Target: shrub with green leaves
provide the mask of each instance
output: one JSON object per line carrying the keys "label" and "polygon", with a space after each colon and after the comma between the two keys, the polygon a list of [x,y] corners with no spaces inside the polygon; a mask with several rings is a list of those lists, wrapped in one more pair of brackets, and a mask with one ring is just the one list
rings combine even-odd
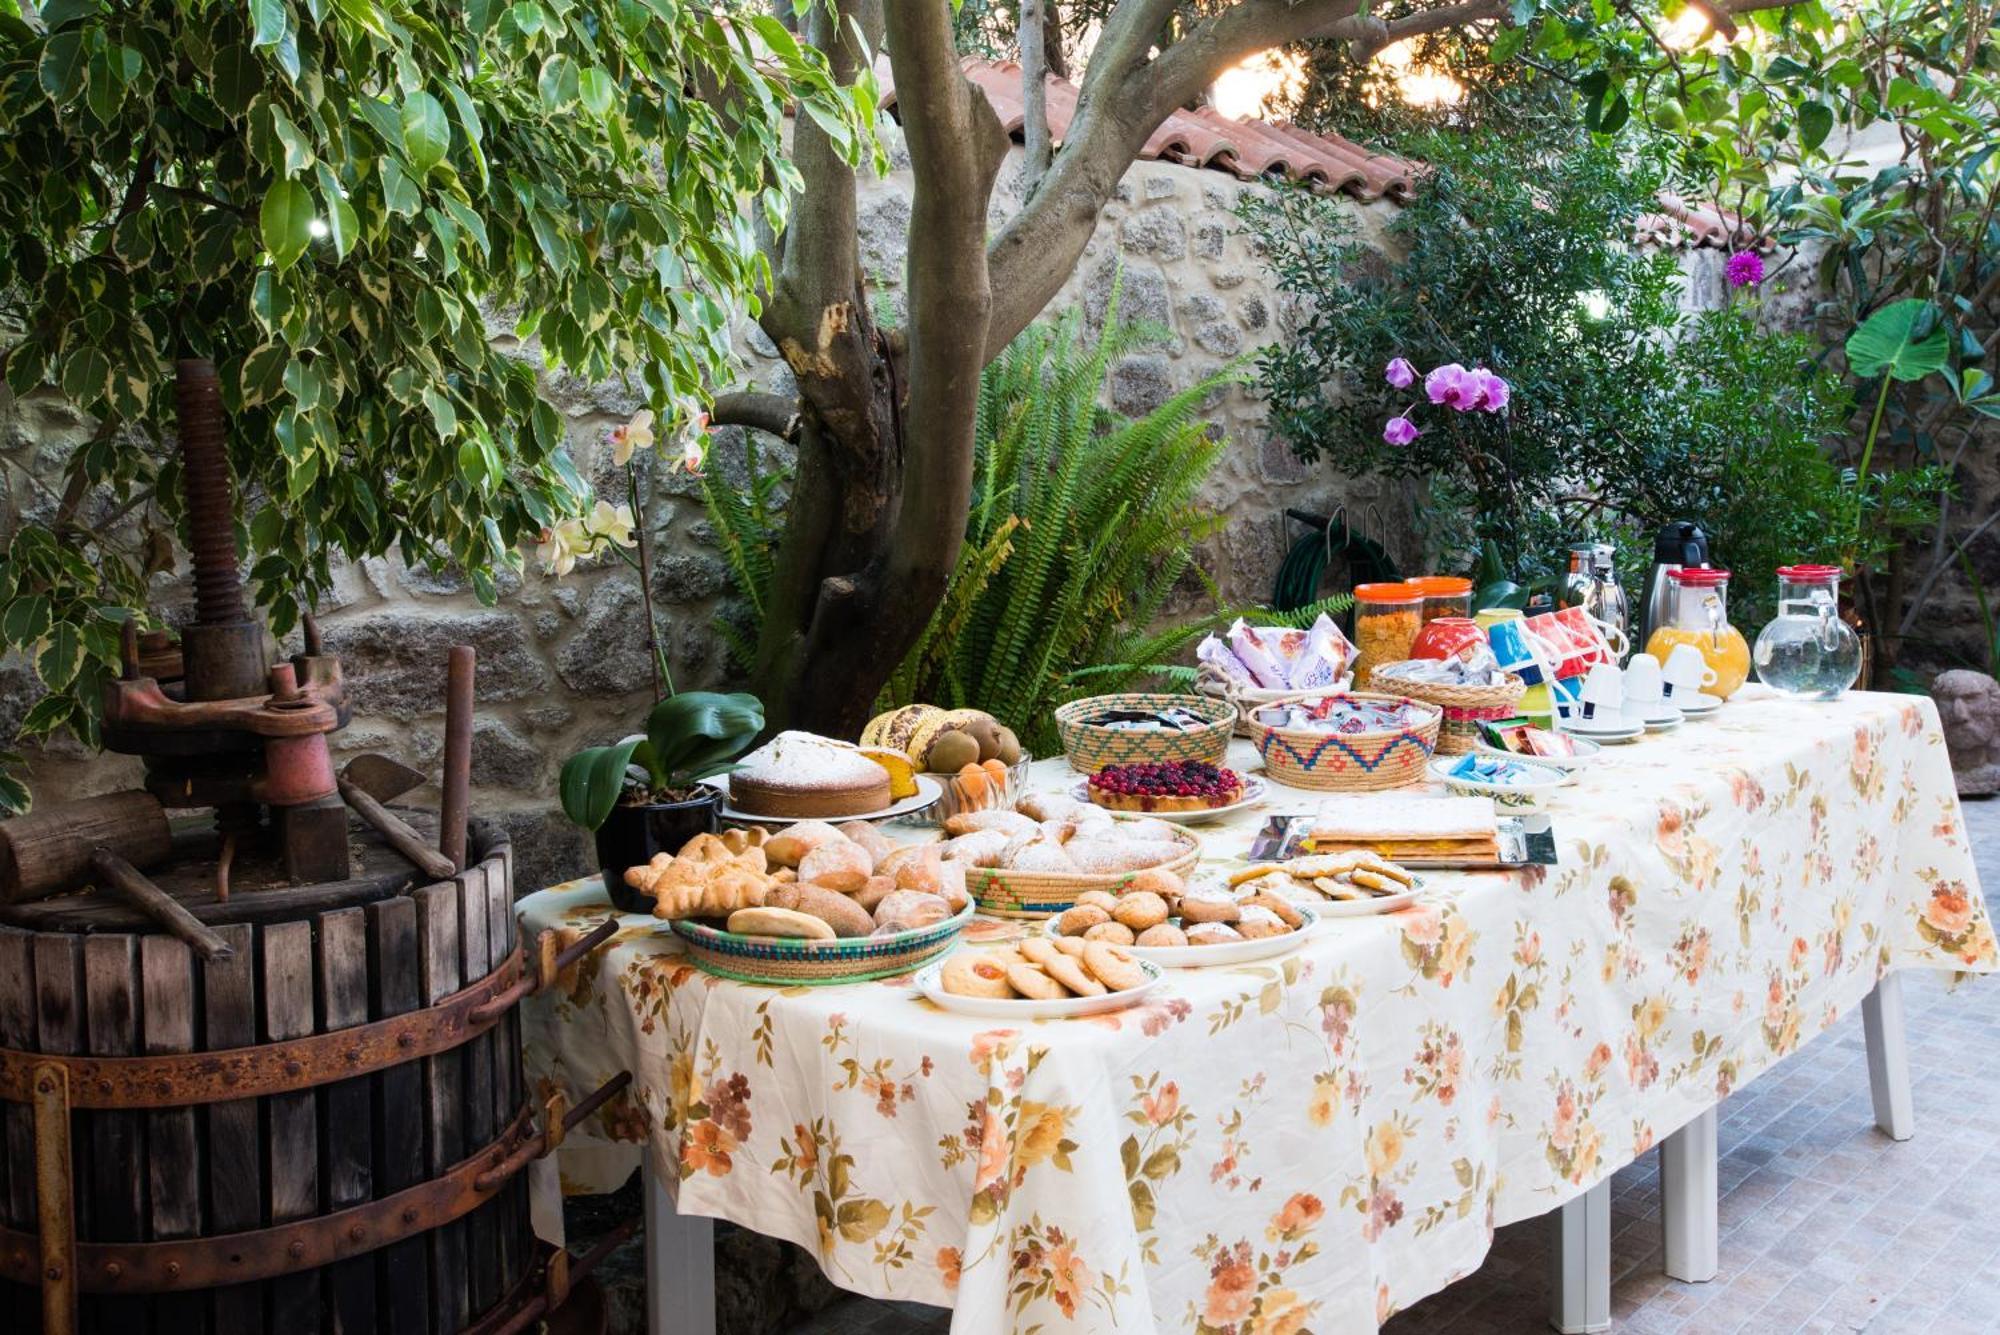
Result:
{"label": "shrub with green leaves", "polygon": [[[563,418],[537,387],[541,366],[596,382],[620,375],[668,422],[688,418],[708,385],[730,380],[729,319],[771,280],[752,213],[779,224],[800,180],[783,152],[784,106],[795,101],[856,158],[874,98],[869,79],[845,91],[775,17],[642,0],[249,0],[53,0],[25,19],[0,4],[0,324],[6,380],[16,395],[53,387],[99,425],[68,461],[67,492],[39,539],[20,532],[0,558],[0,648],[29,651],[49,693],[28,718],[29,736],[65,726],[94,741],[97,682],[110,667],[118,622],[133,611],[182,513],[172,435],[174,358],[204,357],[219,365],[246,552],[257,597],[280,634],[330,581],[335,559],[396,552],[411,565],[457,566],[485,599],[525,538],[587,505],[588,489],[567,460]],[[136,551],[110,538],[92,496],[142,530]],[[518,339],[518,351],[488,342],[494,329]]]}
{"label": "shrub with green leaves", "polygon": [[[1308,299],[1296,337],[1262,352],[1259,366],[1275,424],[1302,457],[1323,459],[1347,475],[1384,474],[1422,480],[1431,501],[1422,517],[1433,563],[1462,570],[1488,540],[1524,585],[1557,572],[1568,543],[1596,538],[1617,542],[1633,575],[1649,560],[1653,531],[1670,520],[1695,519],[1708,529],[1718,561],[1737,571],[1732,604],[1749,627],[1771,594],[1770,571],[1790,560],[1837,558],[1854,494],[1823,450],[1844,428],[1852,403],[1840,379],[1815,363],[1807,341],[1762,330],[1746,305],[1690,318],[1677,307],[1675,257],[1633,247],[1631,222],[1652,206],[1657,174],[1583,138],[1561,153],[1496,138],[1467,143],[1429,137],[1414,152],[1433,163],[1423,188],[1391,225],[1401,258],[1369,257],[1334,204],[1290,191],[1268,201],[1245,195],[1245,216],[1284,288]],[[1423,392],[1390,387],[1382,368],[1399,355],[1424,368],[1448,362],[1489,366],[1513,386],[1506,413],[1418,413],[1426,432],[1406,447],[1385,442],[1382,425]]]}

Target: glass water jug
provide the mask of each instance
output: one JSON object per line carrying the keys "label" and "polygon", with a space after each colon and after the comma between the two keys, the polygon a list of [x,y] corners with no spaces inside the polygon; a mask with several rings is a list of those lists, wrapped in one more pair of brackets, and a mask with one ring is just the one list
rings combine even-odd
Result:
{"label": "glass water jug", "polygon": [[1759,681],[1793,698],[1829,700],[1839,697],[1855,682],[1861,669],[1862,647],[1858,633],[1840,617],[1838,603],[1839,567],[1804,565],[1780,568],[1777,614],[1758,636],[1753,655]]}
{"label": "glass water jug", "polygon": [[1677,645],[1693,645],[1717,679],[1703,690],[1725,700],[1747,681],[1750,669],[1750,651],[1746,639],[1729,623],[1727,608],[1729,571],[1703,567],[1683,567],[1665,571],[1665,593],[1662,622],[1650,634],[1645,650],[1665,664]]}

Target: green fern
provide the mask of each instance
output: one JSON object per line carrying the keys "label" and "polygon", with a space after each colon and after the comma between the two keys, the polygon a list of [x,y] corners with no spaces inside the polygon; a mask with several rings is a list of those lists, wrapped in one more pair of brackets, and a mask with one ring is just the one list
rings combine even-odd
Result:
{"label": "green fern", "polygon": [[745,466],[749,485],[741,492],[725,483],[719,486],[713,470],[702,476],[702,491],[707,514],[736,587],[748,604],[748,614],[736,622],[717,617],[714,629],[738,664],[751,664],[765,614],[765,605],[783,520],[778,494],[790,479],[780,468],[763,469],[753,434],[745,433]]}
{"label": "green fern", "polygon": [[1119,358],[1147,340],[1149,332],[1118,319],[1115,291],[1100,334],[1086,336],[1079,310],[1026,330],[984,374],[978,408],[975,483],[963,555],[942,608],[883,694],[884,706],[918,700],[986,709],[1015,727],[1033,750],[1054,750],[1053,709],[1068,700],[1161,674],[1159,664],[1181,654],[1221,613],[1164,629],[1155,624],[1175,591],[1194,579],[1213,599],[1214,586],[1194,563],[1194,547],[1222,527],[1223,520],[1195,500],[1225,449],[1199,416],[1205,399],[1239,378],[1232,368],[1193,385],[1141,419],[1127,419],[1101,406],[1107,376]]}

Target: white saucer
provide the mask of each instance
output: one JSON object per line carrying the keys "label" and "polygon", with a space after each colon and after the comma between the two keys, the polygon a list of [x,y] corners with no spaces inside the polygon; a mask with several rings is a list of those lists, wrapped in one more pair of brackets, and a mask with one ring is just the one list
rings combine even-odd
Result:
{"label": "white saucer", "polygon": [[1601,742],[1616,742],[1630,740],[1644,734],[1644,720],[1629,718],[1622,713],[1605,715],[1592,719],[1575,716],[1565,719],[1561,725],[1563,730]]}
{"label": "white saucer", "polygon": [[1669,731],[1683,723],[1683,712],[1676,707],[1663,701],[1658,701],[1647,705],[1628,705],[1624,717],[1628,724],[1636,722],[1651,731]]}
{"label": "white saucer", "polygon": [[1679,698],[1675,706],[1684,715],[1690,718],[1696,718],[1708,716],[1721,708],[1724,702],[1721,698],[1703,693],[1699,693],[1687,697]]}

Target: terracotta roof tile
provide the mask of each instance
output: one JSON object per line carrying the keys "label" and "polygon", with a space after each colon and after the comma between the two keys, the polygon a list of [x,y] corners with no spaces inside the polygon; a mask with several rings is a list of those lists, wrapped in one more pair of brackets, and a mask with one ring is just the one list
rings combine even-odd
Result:
{"label": "terracotta roof tile", "polygon": [[1660,191],[1656,198],[1662,212],[1642,215],[1637,223],[1637,238],[1640,243],[1692,249],[1708,248],[1732,251],[1750,249],[1769,254],[1776,246],[1775,238],[1757,232],[1739,215],[1711,204],[1689,203],[1670,191]]}
{"label": "terracotta roof tile", "polygon": [[[1316,136],[1292,125],[1226,117],[1207,107],[1171,113],[1141,147],[1140,160],[1160,160],[1228,172],[1246,181],[1272,176],[1303,182],[1324,193],[1343,192],[1365,203],[1386,197],[1401,204],[1410,197],[1414,173],[1411,164],[1372,153],[1340,136]],[[1008,134],[1019,137],[1024,118],[1019,64],[968,58],[962,62],[967,78],[984,92]],[[1075,114],[1078,91],[1069,81],[1049,77],[1045,96],[1052,138],[1060,144]],[[893,78],[885,65],[880,71],[885,108],[894,104]]]}

